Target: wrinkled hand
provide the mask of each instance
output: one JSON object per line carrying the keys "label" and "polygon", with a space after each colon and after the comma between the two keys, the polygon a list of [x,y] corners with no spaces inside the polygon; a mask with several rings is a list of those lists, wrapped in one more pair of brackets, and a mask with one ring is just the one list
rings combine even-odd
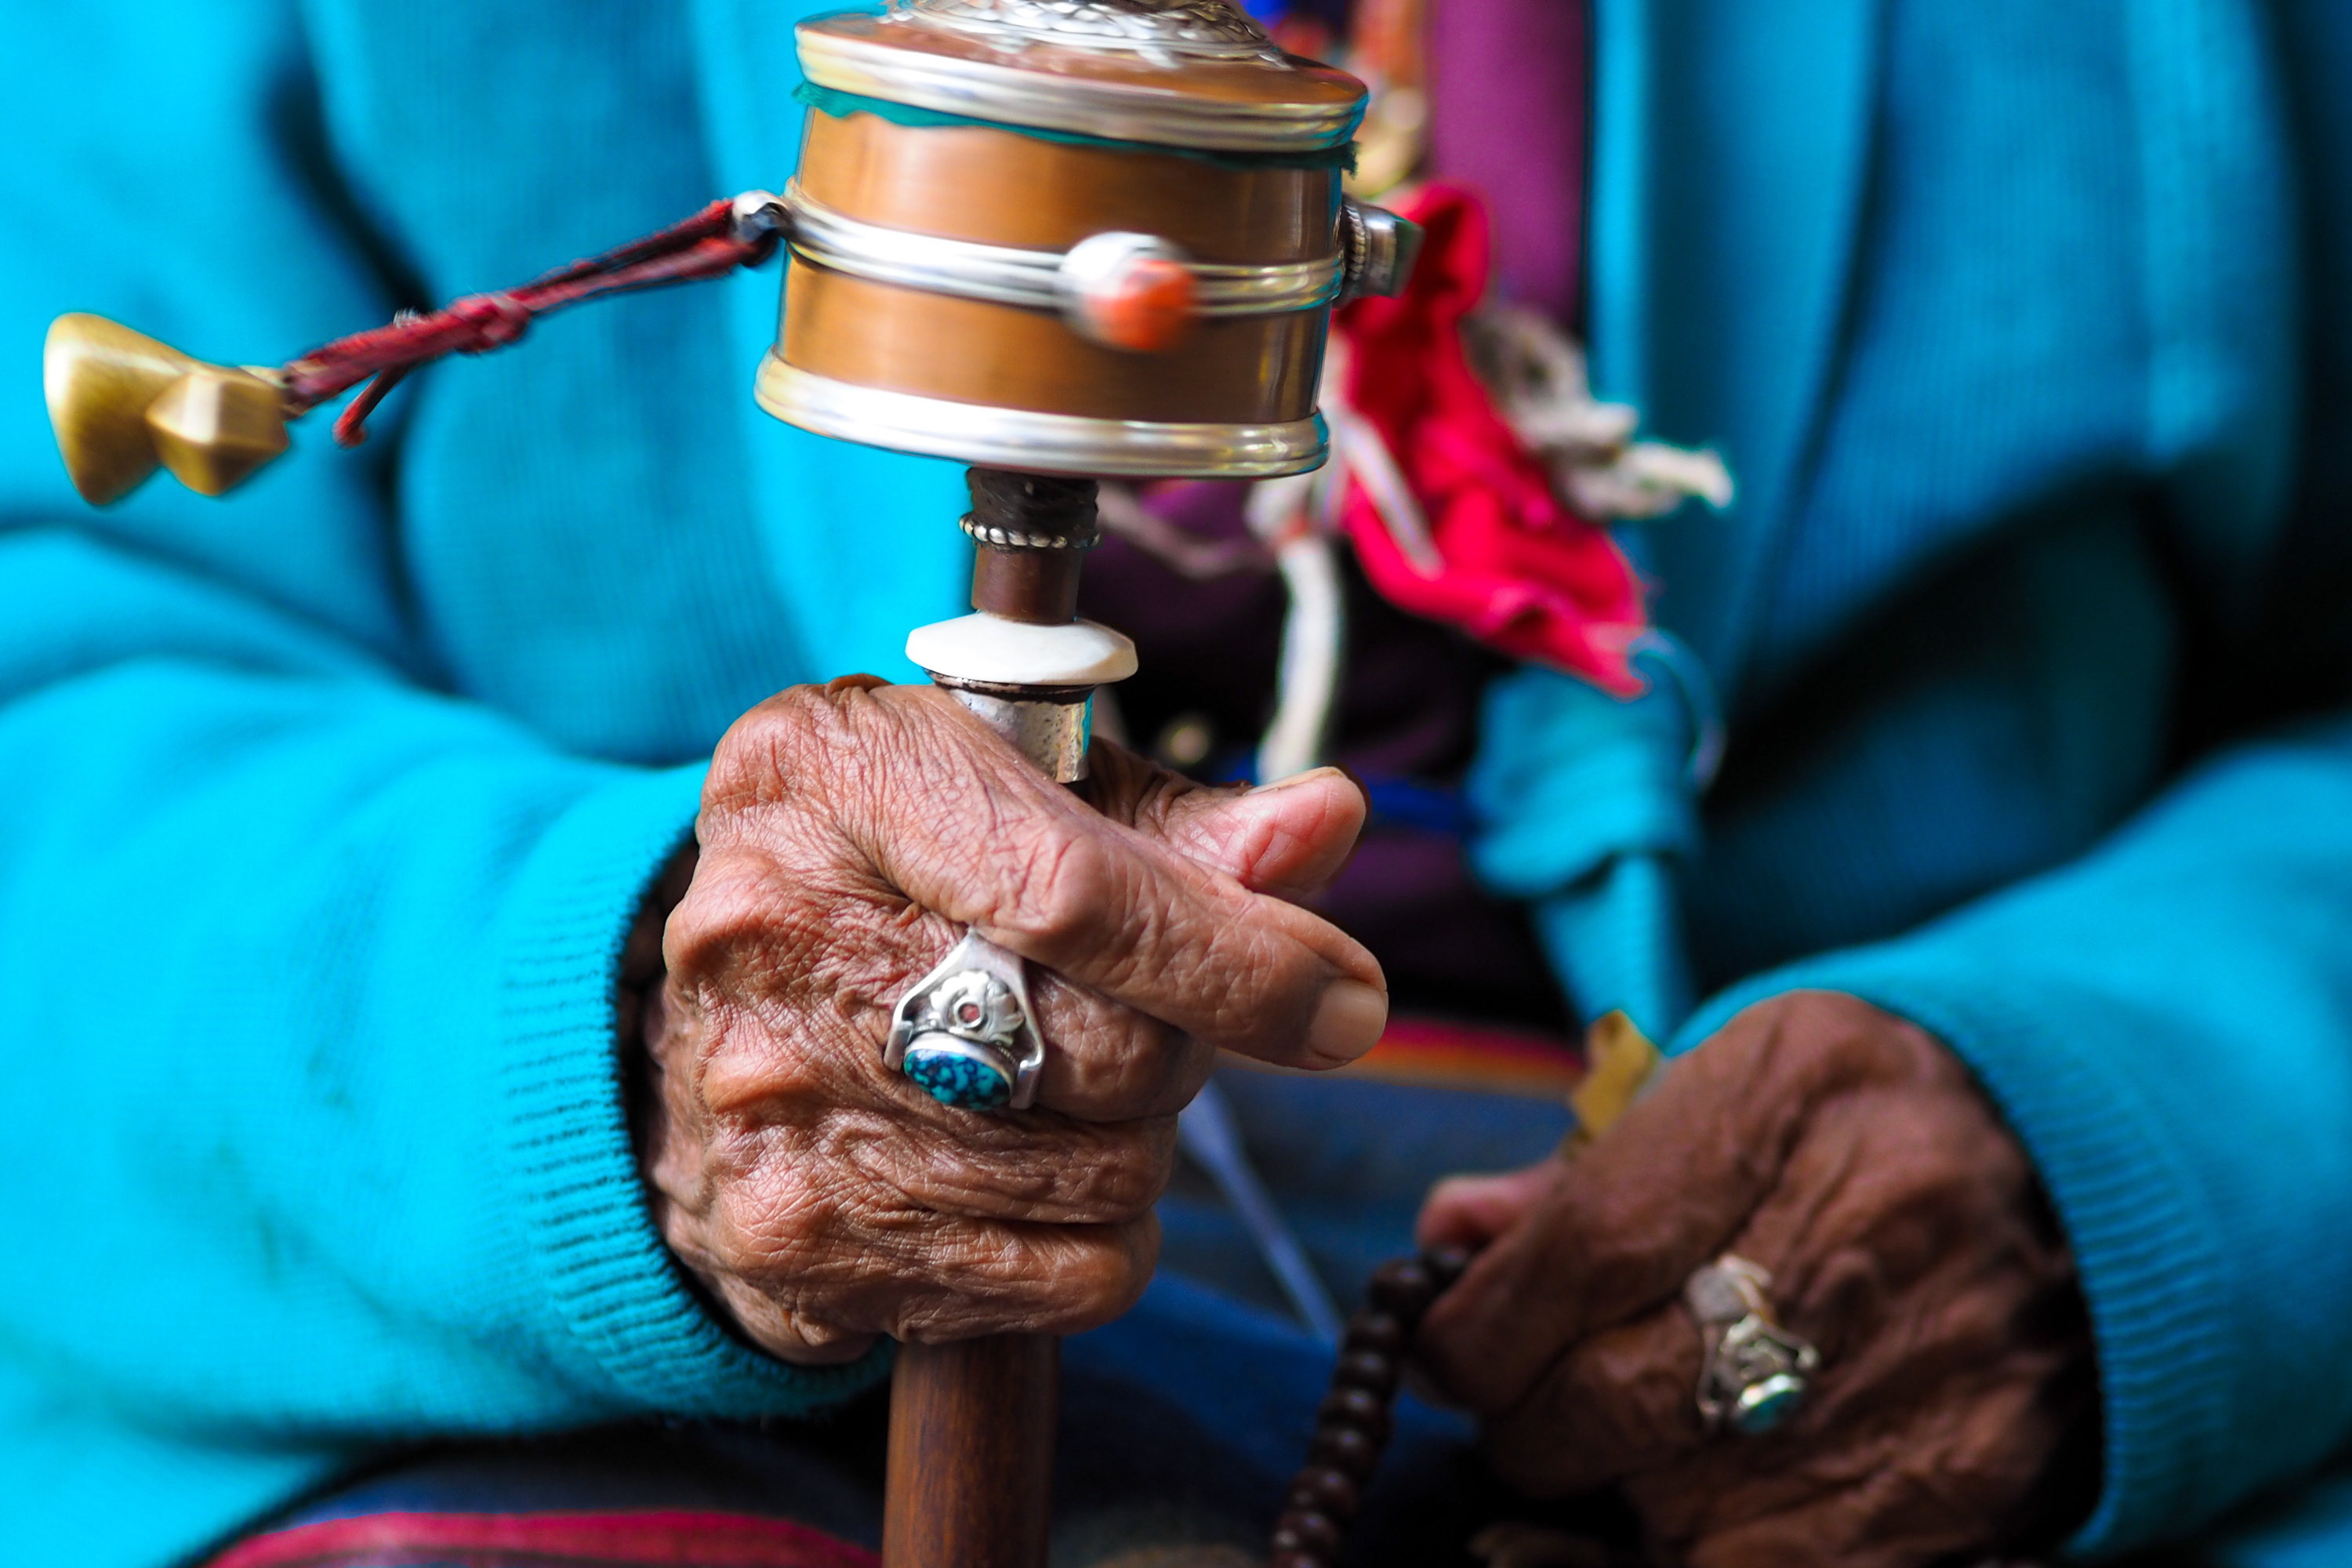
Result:
{"label": "wrinkled hand", "polygon": [[[1384,984],[1371,955],[1332,926],[1284,900],[1315,892],[1343,865],[1365,817],[1361,791],[1335,771],[1248,792],[1202,790],[1111,746],[1096,747],[1087,802],[1045,779],[943,692],[855,678],[783,693],[739,721],[717,748],[698,825],[700,854],[663,936],[667,977],[644,1007],[649,1084],[639,1099],[640,1152],[656,1219],[671,1247],[754,1341],[785,1360],[819,1363],[854,1358],[878,1334],[931,1342],[1004,1331],[1075,1331],[1115,1317],[1138,1297],[1157,1258],[1156,1201],[1174,1157],[1174,1114],[1199,1089],[1220,1047],[1299,1068],[1337,1066],[1370,1048],[1386,1016]],[[1033,961],[1032,1000],[1050,1047],[1034,1110],[983,1115],[944,1107],[880,1061],[895,1001],[945,954],[965,924]]]}
{"label": "wrinkled hand", "polygon": [[[1618,1482],[1656,1545],[1696,1568],[1922,1564],[2010,1541],[2021,1529],[2068,1522],[2031,1517],[2065,1502],[2041,1483],[2063,1451],[2079,1449],[2091,1396],[2087,1336],[2071,1262],[2021,1151],[1951,1055],[1921,1030],[1847,995],[1787,994],[1742,1013],[1577,1160],[1440,1185],[1422,1215],[1423,1241],[1485,1247],[1425,1321],[1419,1347],[1444,1388],[1484,1419],[1491,1457],[1505,1479],[1530,1494],[1559,1497]],[[1707,1436],[1694,1405],[1703,1345],[1679,1292],[1689,1273],[1727,1249],[1769,1269],[1780,1321],[1822,1352],[1809,1405],[1778,1432]]]}

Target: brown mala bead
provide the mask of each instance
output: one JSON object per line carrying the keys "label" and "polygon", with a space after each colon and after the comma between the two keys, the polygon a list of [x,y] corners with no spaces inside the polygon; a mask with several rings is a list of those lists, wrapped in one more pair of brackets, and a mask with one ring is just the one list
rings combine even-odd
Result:
{"label": "brown mala bead", "polygon": [[1352,1318],[1345,1330],[1329,1389],[1320,1404],[1307,1463],[1296,1476],[1270,1542],[1271,1568],[1334,1568],[1344,1542],[1345,1527],[1360,1513],[1365,1491],[1393,1431],[1393,1402],[1404,1357],[1422,1319],[1434,1300],[1468,1267],[1468,1255],[1457,1249],[1444,1249],[1384,1264],[1371,1279],[1370,1305]]}
{"label": "brown mala bead", "polygon": [[1408,1337],[1404,1325],[1398,1318],[1384,1312],[1368,1311],[1358,1315],[1347,1325],[1341,1346],[1343,1352],[1366,1352],[1393,1358],[1406,1348]]}
{"label": "brown mala bead", "polygon": [[1465,1248],[1451,1246],[1433,1248],[1421,1254],[1421,1260],[1431,1275],[1440,1295],[1452,1286],[1468,1268],[1472,1260],[1472,1254]]}
{"label": "brown mala bead", "polygon": [[1399,1376],[1399,1364],[1394,1357],[1374,1352],[1352,1352],[1341,1355],[1334,1373],[1334,1384],[1364,1387],[1384,1396],[1394,1391]]}
{"label": "brown mala bead", "polygon": [[1392,1420],[1388,1402],[1366,1388],[1345,1386],[1332,1389],[1322,1401],[1318,1411],[1318,1424],[1327,1426],[1349,1426],[1384,1439],[1390,1435]]}
{"label": "brown mala bead", "polygon": [[1361,1494],[1360,1485],[1346,1473],[1334,1468],[1311,1466],[1300,1471],[1294,1481],[1289,1500],[1289,1507],[1310,1509],[1343,1525],[1354,1518],[1360,1505]]}
{"label": "brown mala bead", "polygon": [[1340,1426],[1325,1428],[1318,1432],[1309,1448],[1309,1458],[1341,1470],[1361,1482],[1368,1482],[1383,1451],[1384,1443],[1357,1427]]}
{"label": "brown mala bead", "polygon": [[1286,1512],[1277,1521],[1273,1535],[1273,1546],[1277,1552],[1288,1551],[1312,1553],[1319,1558],[1335,1557],[1343,1542],[1340,1529],[1332,1520],[1318,1512],[1294,1510]]}
{"label": "brown mala bead", "polygon": [[1382,1265],[1372,1276],[1370,1293],[1375,1304],[1416,1325],[1437,1294],[1438,1287],[1431,1269],[1418,1258],[1398,1258]]}

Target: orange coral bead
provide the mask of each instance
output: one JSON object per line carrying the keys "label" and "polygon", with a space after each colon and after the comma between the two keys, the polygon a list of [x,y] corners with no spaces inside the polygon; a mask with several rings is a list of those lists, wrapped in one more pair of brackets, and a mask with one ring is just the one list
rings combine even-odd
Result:
{"label": "orange coral bead", "polygon": [[1082,306],[1091,335],[1109,346],[1136,353],[1163,353],[1179,346],[1190,333],[1195,316],[1197,288],[1192,269],[1180,261],[1140,256],[1129,262],[1107,286],[1087,291]]}

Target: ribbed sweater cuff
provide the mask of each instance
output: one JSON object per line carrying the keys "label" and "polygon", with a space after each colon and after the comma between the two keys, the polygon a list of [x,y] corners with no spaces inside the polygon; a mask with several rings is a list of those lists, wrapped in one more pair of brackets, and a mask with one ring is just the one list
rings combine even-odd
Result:
{"label": "ribbed sweater cuff", "polygon": [[694,1298],[649,1217],[626,1124],[614,1020],[619,953],[642,898],[664,864],[691,836],[704,769],[621,774],[574,803],[541,839],[513,887],[499,951],[502,1161],[509,1199],[520,1205],[535,1271],[566,1331],[630,1408],[722,1418],[797,1414],[842,1399],[874,1382],[887,1366],[887,1342],[860,1362],[837,1368],[795,1368],[765,1356],[728,1333]]}
{"label": "ribbed sweater cuff", "polygon": [[2210,1483],[2226,1473],[2233,1361],[2227,1315],[2210,1309],[2226,1270],[2221,1236],[2169,1133],[2133,1079],[2132,1020],[2108,1000],[2061,994],[1940,955],[1924,964],[1897,947],[1825,955],[1744,983],[1705,1005],[1677,1038],[1677,1050],[1697,1044],[1748,1005],[1796,989],[1822,989],[1855,994],[1933,1033],[1968,1064],[2032,1157],[2074,1251],[2095,1339],[2105,1433],[2101,1500],[2069,1548],[2071,1554],[2107,1553],[2199,1525],[2230,1500]]}

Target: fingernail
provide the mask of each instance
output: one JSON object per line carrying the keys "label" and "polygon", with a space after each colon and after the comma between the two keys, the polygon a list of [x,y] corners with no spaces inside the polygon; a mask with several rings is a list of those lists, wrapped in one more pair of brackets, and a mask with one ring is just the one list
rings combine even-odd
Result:
{"label": "fingernail", "polygon": [[1328,765],[1323,765],[1299,772],[1276,780],[1256,785],[1250,793],[1260,795],[1275,793],[1305,784],[1334,776],[1348,777],[1343,769]]}
{"label": "fingernail", "polygon": [[1327,987],[1308,1028],[1307,1042],[1310,1053],[1335,1062],[1353,1061],[1370,1049],[1383,1033],[1389,1012],[1388,997],[1382,991],[1360,982],[1339,978]]}

